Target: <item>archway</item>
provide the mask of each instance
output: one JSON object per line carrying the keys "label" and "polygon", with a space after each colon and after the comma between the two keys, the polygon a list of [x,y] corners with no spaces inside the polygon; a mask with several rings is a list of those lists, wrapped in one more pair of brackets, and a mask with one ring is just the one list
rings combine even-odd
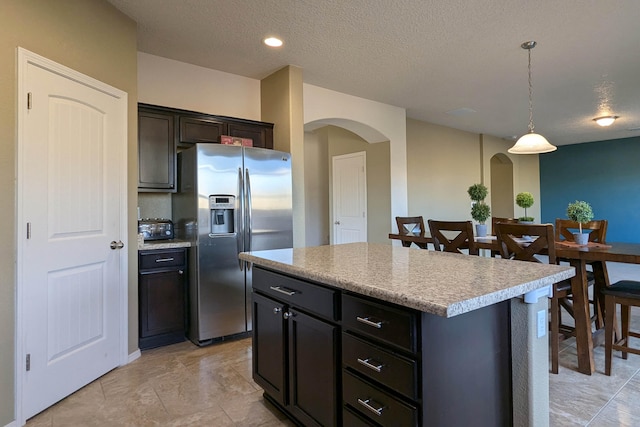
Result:
{"label": "archway", "polygon": [[495,155],[490,159],[491,199],[491,205],[492,215],[497,217],[510,218],[514,217],[514,194],[513,171],[513,162],[504,154],[500,153]]}
{"label": "archway", "polygon": [[390,159],[390,142],[378,131],[365,124],[350,120],[336,119],[319,120],[305,124],[304,145],[305,231],[305,242],[307,246],[327,244],[331,241],[332,225],[332,173],[331,166],[333,157],[358,152],[366,152],[367,199],[367,233],[369,242],[388,243],[389,218],[391,217],[391,182]]}

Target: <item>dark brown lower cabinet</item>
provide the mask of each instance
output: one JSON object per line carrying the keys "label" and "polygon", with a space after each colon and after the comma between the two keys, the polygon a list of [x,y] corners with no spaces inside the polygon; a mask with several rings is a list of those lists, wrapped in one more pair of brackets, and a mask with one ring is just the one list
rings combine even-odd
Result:
{"label": "dark brown lower cabinet", "polygon": [[[303,311],[304,307],[298,308],[295,304],[277,300],[274,294],[263,295],[256,291],[256,287],[260,287],[261,270],[255,268],[253,279],[254,286],[253,299],[253,379],[265,390],[265,397],[303,426],[340,426],[338,418],[339,398],[338,394],[339,356],[339,328],[334,323]],[[271,293],[281,293],[288,298],[306,295],[316,285],[287,278],[286,286],[271,282],[268,289],[277,288]],[[295,290],[290,287],[292,284],[305,290]]]}
{"label": "dark brown lower cabinet", "polygon": [[170,249],[168,250],[156,250],[140,251],[139,259],[139,349],[146,349],[183,341],[185,340],[185,328],[186,258],[186,249]]}
{"label": "dark brown lower cabinet", "polygon": [[495,426],[508,427],[512,425],[511,354],[510,300],[449,318],[421,312],[377,299],[333,288],[253,266],[253,378],[264,390],[264,396],[298,424],[305,426],[444,427]]}

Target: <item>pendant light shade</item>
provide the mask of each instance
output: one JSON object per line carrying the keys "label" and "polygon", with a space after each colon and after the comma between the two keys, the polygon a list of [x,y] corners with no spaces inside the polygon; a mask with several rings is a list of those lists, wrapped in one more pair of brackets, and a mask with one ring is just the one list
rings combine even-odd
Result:
{"label": "pendant light shade", "polygon": [[531,50],[538,44],[534,41],[530,41],[522,43],[521,47],[528,51],[528,72],[529,94],[529,132],[518,139],[514,145],[507,152],[514,154],[538,154],[550,152],[556,150],[557,148],[548,142],[546,138],[539,134],[534,133],[533,114],[532,80],[531,73]]}
{"label": "pendant light shade", "polygon": [[558,148],[549,143],[546,138],[539,134],[531,132],[522,136],[516,141],[515,145],[508,150],[509,153],[516,154],[540,154],[554,151]]}

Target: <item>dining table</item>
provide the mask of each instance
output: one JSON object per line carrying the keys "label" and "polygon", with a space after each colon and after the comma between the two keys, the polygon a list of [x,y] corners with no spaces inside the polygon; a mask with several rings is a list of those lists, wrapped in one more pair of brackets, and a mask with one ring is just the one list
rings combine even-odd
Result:
{"label": "dining table", "polygon": [[[571,288],[573,296],[573,315],[575,323],[575,334],[578,359],[578,371],[585,374],[590,375],[596,370],[593,353],[594,343],[601,344],[597,339],[603,337],[604,321],[604,306],[603,297],[599,290],[610,285],[607,271],[606,262],[640,264],[640,243],[610,242],[605,244],[592,242],[582,246],[573,242],[557,241],[555,245],[556,257],[561,261],[567,262],[576,269],[576,274],[571,279]],[[414,244],[423,249],[427,249],[429,243],[433,244],[433,239],[427,235],[389,233],[389,239],[400,240],[403,246],[410,246]],[[587,265],[591,265],[595,280],[594,291],[594,308],[596,315],[596,331],[592,331],[588,292]],[[475,243],[478,248],[494,251],[499,251],[499,244],[495,236],[475,237]]]}

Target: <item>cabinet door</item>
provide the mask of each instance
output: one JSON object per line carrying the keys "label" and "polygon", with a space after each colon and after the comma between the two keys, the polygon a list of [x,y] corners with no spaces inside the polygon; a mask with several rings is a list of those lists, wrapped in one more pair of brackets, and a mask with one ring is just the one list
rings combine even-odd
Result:
{"label": "cabinet door", "polygon": [[138,115],[139,133],[138,137],[139,159],[139,176],[138,187],[140,191],[157,191],[174,192],[176,167],[175,162],[176,147],[175,138],[175,116],[171,114],[154,112],[140,109]]}
{"label": "cabinet door", "polygon": [[289,309],[289,346],[290,358],[289,365],[290,387],[290,409],[293,415],[306,426],[334,426],[338,424],[337,417],[337,376],[338,368],[337,341],[339,336],[337,327],[295,310]]}
{"label": "cabinet door", "polygon": [[226,134],[227,126],[225,123],[210,119],[187,117],[180,117],[180,136],[179,140],[182,145],[187,145],[195,143],[220,143],[220,136]]}
{"label": "cabinet door", "polygon": [[267,124],[263,125],[256,124],[230,123],[228,125],[228,135],[235,137],[248,138],[253,141],[253,147],[273,149],[273,130],[272,126]]}
{"label": "cabinet door", "polygon": [[146,338],[152,336],[177,332],[184,335],[185,323],[184,301],[185,288],[182,270],[169,271],[141,274],[139,282],[140,310],[140,338]]}
{"label": "cabinet door", "polygon": [[286,405],[286,372],[287,354],[285,350],[286,342],[286,322],[283,318],[286,306],[283,304],[255,293],[252,294],[253,333],[252,337],[253,365],[253,379],[259,385],[273,398],[282,405]]}

